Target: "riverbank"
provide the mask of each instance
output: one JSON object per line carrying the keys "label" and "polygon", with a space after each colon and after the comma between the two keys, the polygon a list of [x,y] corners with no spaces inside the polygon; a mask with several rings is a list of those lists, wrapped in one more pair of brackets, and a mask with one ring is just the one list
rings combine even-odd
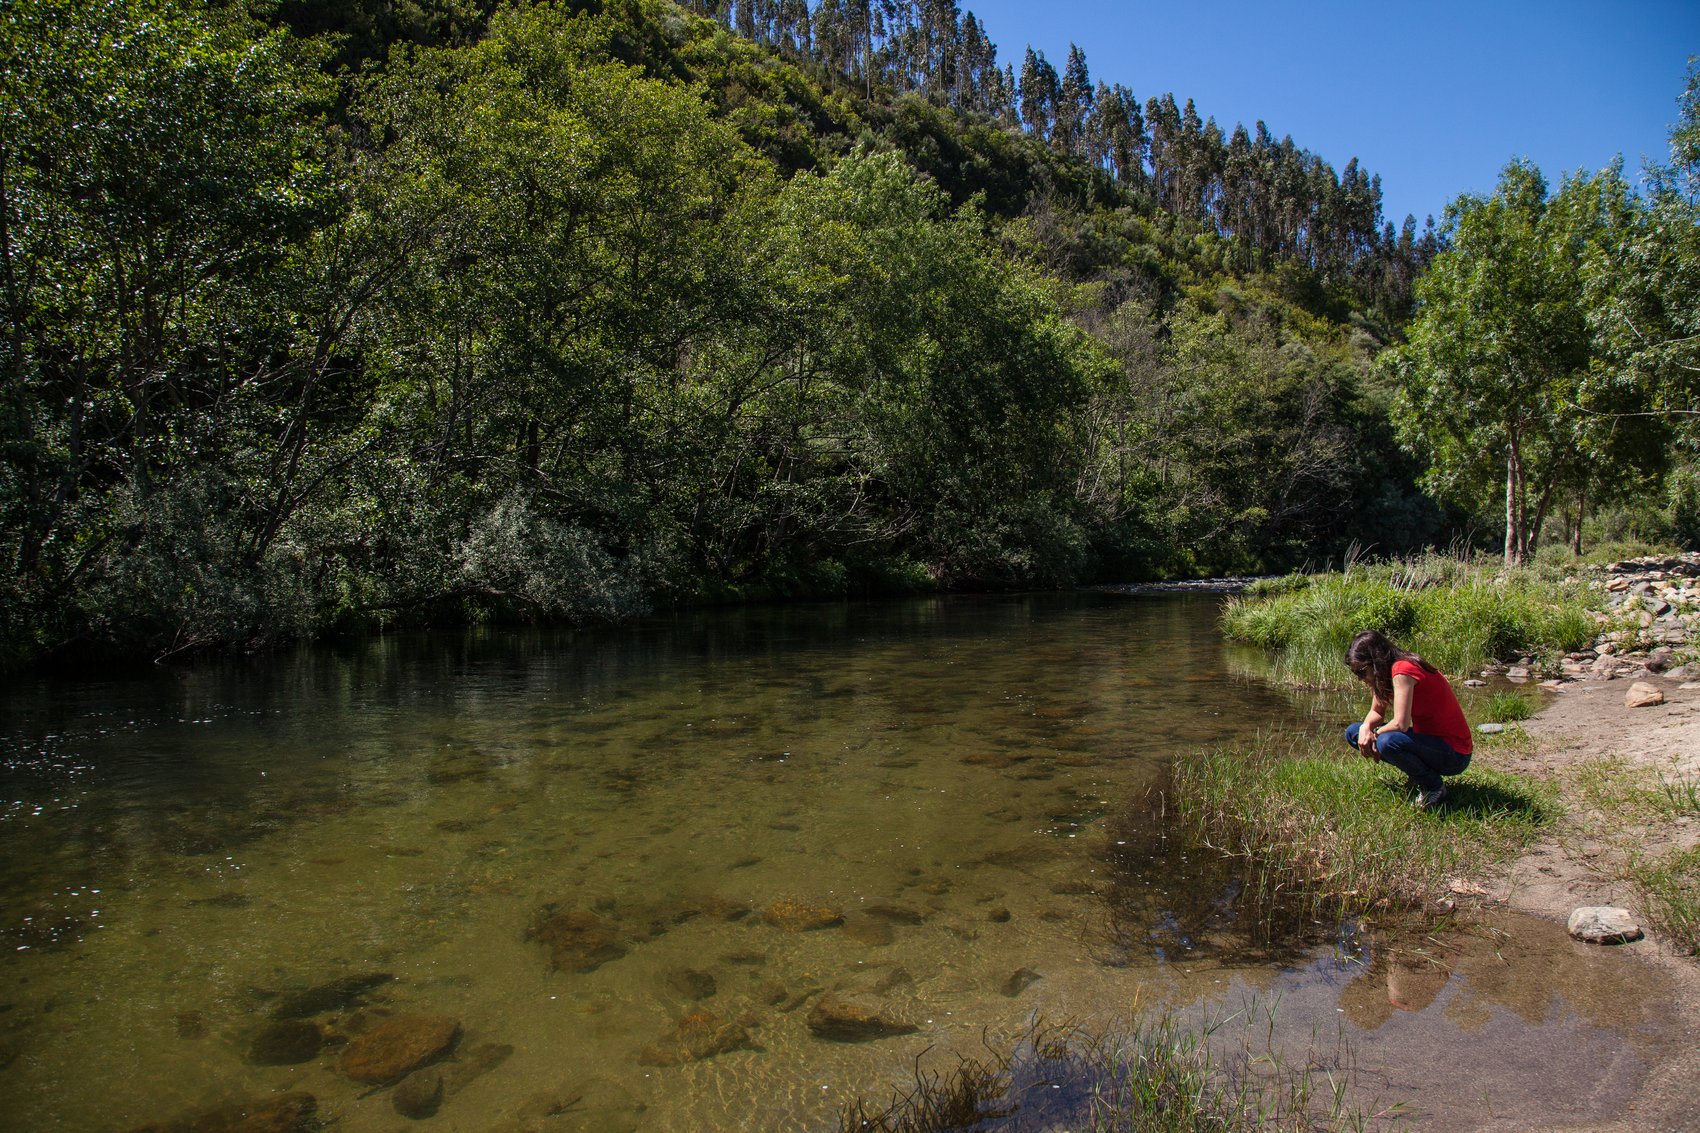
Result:
{"label": "riverbank", "polygon": [[1481,879],[1489,901],[1563,924],[1575,908],[1600,905],[1627,908],[1648,933],[1639,941],[1611,946],[1575,943],[1578,953],[1608,946],[1627,963],[1641,962],[1664,975],[1685,1041],[1667,1047],[1664,1059],[1651,1068],[1638,1096],[1621,1120],[1587,1128],[1612,1129],[1696,1129],[1693,1083],[1700,1080],[1700,961],[1689,953],[1692,945],[1654,924],[1644,892],[1633,880],[1636,865],[1700,846],[1700,818],[1651,805],[1657,783],[1700,783],[1700,690],[1693,682],[1653,675],[1640,678],[1664,694],[1663,704],[1628,708],[1627,681],[1589,680],[1564,686],[1523,726],[1528,742],[1492,746],[1484,752],[1492,768],[1546,779],[1558,787],[1567,805],[1562,815],[1528,850],[1495,877]]}

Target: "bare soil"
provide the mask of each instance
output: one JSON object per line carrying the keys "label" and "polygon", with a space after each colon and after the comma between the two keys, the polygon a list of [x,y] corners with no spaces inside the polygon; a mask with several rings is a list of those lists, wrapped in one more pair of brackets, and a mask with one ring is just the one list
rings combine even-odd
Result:
{"label": "bare soil", "polygon": [[[1565,685],[1525,727],[1532,744],[1483,746],[1487,765],[1556,781],[1564,792],[1567,810],[1550,835],[1487,885],[1490,898],[1522,912],[1564,923],[1575,907],[1607,904],[1629,909],[1647,929],[1647,939],[1611,948],[1628,964],[1643,963],[1660,971],[1659,985],[1668,989],[1679,1035],[1665,1047],[1634,1100],[1620,1116],[1601,1121],[1589,1119],[1563,1128],[1605,1130],[1700,1130],[1700,961],[1658,935],[1621,870],[1635,853],[1659,853],[1700,844],[1700,821],[1690,817],[1643,821],[1593,809],[1576,785],[1589,762],[1610,759],[1672,779],[1700,781],[1700,689],[1683,689],[1676,681],[1642,678],[1665,693],[1665,704],[1630,709],[1625,703],[1629,680],[1579,682]],[[1577,950],[1601,947],[1577,943]]]}

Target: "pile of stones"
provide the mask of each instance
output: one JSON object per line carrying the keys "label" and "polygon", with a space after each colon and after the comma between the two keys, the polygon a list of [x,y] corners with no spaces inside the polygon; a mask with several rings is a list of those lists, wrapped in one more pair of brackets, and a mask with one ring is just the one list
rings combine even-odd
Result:
{"label": "pile of stones", "polygon": [[[1700,552],[1666,557],[1647,557],[1610,563],[1594,571],[1586,584],[1603,593],[1603,609],[1595,613],[1601,629],[1592,646],[1563,656],[1558,673],[1545,673],[1544,686],[1557,687],[1579,681],[1638,680],[1654,674],[1682,682],[1700,680],[1700,666],[1691,661],[1700,643]],[[1497,670],[1514,682],[1532,680],[1537,676],[1528,657]]]}

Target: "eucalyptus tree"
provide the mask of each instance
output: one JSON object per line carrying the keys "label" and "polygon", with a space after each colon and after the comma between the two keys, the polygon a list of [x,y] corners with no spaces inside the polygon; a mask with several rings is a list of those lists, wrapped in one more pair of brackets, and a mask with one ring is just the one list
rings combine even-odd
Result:
{"label": "eucalyptus tree", "polygon": [[1019,85],[1019,110],[1021,119],[1028,132],[1039,138],[1048,140],[1051,136],[1056,119],[1059,94],[1059,80],[1054,67],[1047,61],[1042,53],[1028,47],[1025,54]]}
{"label": "eucalyptus tree", "polygon": [[1082,157],[1086,156],[1087,131],[1093,115],[1095,98],[1084,51],[1071,42],[1068,56],[1055,99],[1053,144],[1059,151]]}

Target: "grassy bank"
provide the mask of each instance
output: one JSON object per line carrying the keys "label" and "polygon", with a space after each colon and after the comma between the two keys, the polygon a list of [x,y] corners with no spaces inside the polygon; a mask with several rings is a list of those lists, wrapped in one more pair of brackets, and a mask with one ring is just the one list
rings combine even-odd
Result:
{"label": "grassy bank", "polygon": [[1248,862],[1252,897],[1270,907],[1295,901],[1314,912],[1352,913],[1373,908],[1415,908],[1445,892],[1449,879],[1471,877],[1527,848],[1557,813],[1556,792],[1534,780],[1477,766],[1449,782],[1449,804],[1430,812],[1414,812],[1403,775],[1385,765],[1360,758],[1330,736],[1297,741],[1264,740],[1254,745],[1203,751],[1175,762],[1170,802],[1187,837]]}
{"label": "grassy bank", "polygon": [[1376,564],[1353,564],[1340,573],[1290,576],[1259,582],[1225,606],[1222,627],[1229,639],[1275,651],[1274,666],[1276,678],[1311,687],[1342,686],[1353,682],[1341,659],[1351,638],[1362,629],[1379,629],[1450,674],[1469,673],[1496,659],[1530,656],[1550,660],[1591,643],[1599,628],[1587,590],[1555,566],[1541,565],[1506,572],[1495,558],[1461,558],[1434,554]]}

